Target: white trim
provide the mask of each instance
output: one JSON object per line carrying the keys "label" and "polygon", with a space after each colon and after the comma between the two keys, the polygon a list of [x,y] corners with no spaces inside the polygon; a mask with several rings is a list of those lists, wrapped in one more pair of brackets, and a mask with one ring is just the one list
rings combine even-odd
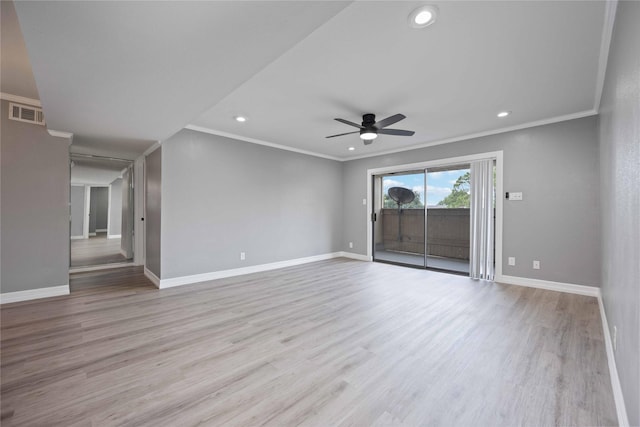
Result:
{"label": "white trim", "polygon": [[0,92],[0,99],[8,101],[11,101],[36,107],[43,107],[40,101],[36,99],[29,98],[11,94],[3,92]]}
{"label": "white trim", "polygon": [[59,131],[51,129],[47,129],[48,132],[51,136],[56,137],[72,139],[73,135],[73,133],[66,132],[62,131]]}
{"label": "white trim", "polygon": [[102,270],[134,266],[132,262],[120,262],[118,263],[104,264],[88,266],[71,267],[69,270],[70,274],[82,272],[86,272]]}
{"label": "white trim", "polygon": [[144,269],[144,274],[156,287],[160,289],[161,280],[151,271],[145,266]]}
{"label": "white trim", "polygon": [[377,168],[367,170],[367,200],[365,216],[367,225],[367,258],[373,259],[372,242],[372,223],[370,217],[372,210],[372,177],[375,175],[412,170],[425,169],[431,167],[462,164],[477,160],[492,159],[496,160],[496,202],[495,247],[495,277],[499,277],[502,275],[503,211],[503,199],[501,196],[503,193],[503,150],[488,152],[450,158],[438,159],[415,163]]}
{"label": "white trim", "polygon": [[598,72],[596,80],[596,86],[594,100],[594,110],[599,111],[603,89],[608,60],[609,52],[613,31],[618,1],[619,0],[609,0],[605,2],[605,9],[604,22],[601,37],[600,52],[598,66]]}
{"label": "white trim", "polygon": [[4,293],[0,294],[0,304],[31,300],[65,295],[70,295],[69,283],[65,285],[35,289]]}
{"label": "white trim", "polygon": [[94,231],[99,232],[108,232],[108,229],[97,229]]}
{"label": "white trim", "polygon": [[88,185],[84,185],[85,189],[84,201],[85,203],[83,215],[83,236],[86,240],[89,236],[89,224],[90,220],[89,217],[90,213],[90,209],[91,187]]}
{"label": "white trim", "polygon": [[616,365],[614,352],[607,319],[601,293],[599,293],[597,298],[602,322],[608,364],[614,400],[616,408],[618,423],[620,427],[628,427],[629,423],[623,394]]}
{"label": "white trim", "polygon": [[145,160],[145,156],[139,156],[134,162],[134,237],[134,265],[145,265],[145,222],[141,219],[146,217],[145,206],[146,189],[145,182],[145,168],[144,164]]}
{"label": "white trim", "polygon": [[114,239],[121,238],[121,234],[116,234],[118,235],[109,235],[108,234],[107,239]]}
{"label": "white trim", "polygon": [[341,258],[342,257],[367,262],[372,262],[373,258],[366,255],[365,255],[349,252],[341,251],[343,252],[339,252]]}
{"label": "white trim", "polygon": [[75,236],[71,236],[71,240],[77,240],[84,239],[86,238],[82,235],[77,235]]}
{"label": "white trim", "polygon": [[185,126],[185,129],[216,135],[284,150],[343,162],[360,159],[381,156],[439,145],[509,132],[534,127],[582,118],[592,116],[598,114],[597,108],[578,112],[525,123],[518,125],[464,135],[405,147],[356,156],[342,157],[337,157],[311,151],[299,149],[292,147],[257,139],[229,133],[208,128],[191,124]]}
{"label": "white trim", "polygon": [[92,237],[96,236],[96,232],[91,232],[90,231],[89,236]]}
{"label": "white trim", "polygon": [[526,123],[518,125],[460,136],[406,147],[378,152],[364,155],[351,157],[340,159],[342,161],[347,161],[380,156],[418,149],[460,141],[489,136],[528,128],[546,125],[566,121],[582,118],[598,114],[596,110],[592,109],[580,112]]}
{"label": "white trim", "polygon": [[148,148],[143,152],[142,157],[144,157],[150,154],[161,146],[161,141],[156,141]]}
{"label": "white trim", "polygon": [[621,385],[619,379],[611,337],[605,310],[602,298],[601,289],[597,287],[549,281],[511,276],[496,277],[494,282],[527,287],[543,289],[561,292],[595,297],[597,299],[602,323],[606,353],[614,400],[616,408],[618,423],[621,427],[628,427],[629,423]]}
{"label": "white trim", "polygon": [[596,297],[600,296],[600,288],[593,286],[589,286],[551,281],[504,275],[496,275],[494,282],[499,283],[535,288],[550,290],[560,292]]}
{"label": "white trim", "polygon": [[284,145],[274,143],[262,140],[229,133],[195,125],[190,124],[184,127],[190,130],[225,137],[274,148],[322,158],[339,161],[343,161],[348,160],[345,158],[341,158],[306,150],[296,148]]}
{"label": "white trim", "polygon": [[109,184],[108,189],[107,211],[107,230],[106,228],[107,236],[107,240],[109,237],[109,233],[111,229],[111,206],[112,192],[112,188],[111,184]]}
{"label": "white trim", "polygon": [[159,289],[162,289],[213,280],[266,271],[283,268],[335,258],[343,256],[343,252],[334,252],[325,254],[283,261],[225,270],[179,277],[164,279],[160,279],[159,285]]}

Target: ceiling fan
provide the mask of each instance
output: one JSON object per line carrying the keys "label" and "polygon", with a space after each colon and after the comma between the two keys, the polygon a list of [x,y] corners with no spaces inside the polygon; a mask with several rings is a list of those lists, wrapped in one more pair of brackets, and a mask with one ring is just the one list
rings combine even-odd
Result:
{"label": "ceiling fan", "polygon": [[402,136],[412,136],[416,132],[407,130],[393,129],[385,129],[385,128],[406,118],[403,114],[396,114],[376,122],[374,114],[364,114],[363,117],[362,125],[340,118],[335,118],[335,120],[345,124],[359,128],[359,131],[350,132],[328,136],[325,138],[329,138],[358,133],[366,146],[371,144],[378,134]]}

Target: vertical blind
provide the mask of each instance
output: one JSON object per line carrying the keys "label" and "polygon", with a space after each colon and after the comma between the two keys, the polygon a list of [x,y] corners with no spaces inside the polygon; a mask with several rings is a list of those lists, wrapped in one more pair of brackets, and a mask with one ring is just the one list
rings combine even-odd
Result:
{"label": "vertical blind", "polygon": [[470,173],[470,213],[471,217],[470,238],[470,277],[475,279],[494,280],[494,236],[493,201],[494,197],[493,186],[493,159],[471,162]]}

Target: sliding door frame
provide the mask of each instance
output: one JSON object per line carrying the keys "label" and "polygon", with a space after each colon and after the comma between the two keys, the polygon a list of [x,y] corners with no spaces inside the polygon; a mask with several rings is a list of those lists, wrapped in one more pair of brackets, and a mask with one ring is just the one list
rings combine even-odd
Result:
{"label": "sliding door frame", "polygon": [[[495,277],[498,278],[502,276],[503,206],[503,150],[488,152],[471,155],[438,159],[415,163],[398,165],[371,169],[367,169],[367,208],[366,212],[367,228],[367,260],[373,261],[373,243],[372,234],[373,232],[371,214],[373,211],[373,202],[372,198],[373,192],[372,184],[374,175],[378,175],[401,172],[409,170],[425,169],[436,167],[450,166],[467,163],[480,160],[486,160],[491,159],[495,161],[496,173],[496,218],[495,241]],[[425,205],[425,217],[426,215],[426,203]],[[427,190],[425,187],[425,195]]]}

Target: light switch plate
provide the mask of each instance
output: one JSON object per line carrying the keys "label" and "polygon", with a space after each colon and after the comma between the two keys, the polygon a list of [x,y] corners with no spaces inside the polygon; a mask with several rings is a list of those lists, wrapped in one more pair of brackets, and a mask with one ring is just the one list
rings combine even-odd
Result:
{"label": "light switch plate", "polygon": [[514,201],[519,201],[523,200],[523,193],[521,192],[509,192],[509,200]]}

